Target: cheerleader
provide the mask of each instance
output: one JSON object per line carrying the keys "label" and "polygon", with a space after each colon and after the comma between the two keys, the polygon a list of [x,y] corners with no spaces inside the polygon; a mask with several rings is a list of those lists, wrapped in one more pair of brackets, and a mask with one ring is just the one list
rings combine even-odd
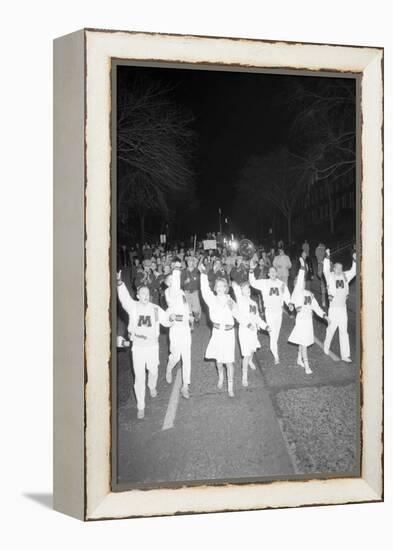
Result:
{"label": "cheerleader", "polygon": [[279,365],[278,346],[278,340],[281,328],[282,320],[283,304],[286,303],[291,312],[293,307],[290,301],[290,294],[287,285],[278,279],[276,267],[271,266],[268,273],[269,279],[264,279],[256,280],[254,274],[254,269],[256,265],[255,259],[252,259],[250,263],[249,280],[252,287],[258,290],[262,293],[266,320],[270,328],[270,349],[274,358],[275,365]]}
{"label": "cheerleader", "polygon": [[305,369],[305,374],[312,374],[309,364],[307,348],[314,343],[313,316],[313,311],[320,317],[329,321],[327,314],[323,311],[310,291],[305,289],[305,270],[306,272],[304,257],[299,258],[300,265],[295,286],[291,300],[295,307],[297,312],[295,324],[294,328],[289,336],[288,341],[298,345],[298,353],[297,364]]}
{"label": "cheerleader", "polygon": [[232,285],[239,311],[239,340],[242,357],[242,386],[248,387],[248,365],[254,371],[256,368],[253,357],[257,349],[261,347],[257,333],[259,329],[270,331],[268,325],[263,321],[258,312],[258,307],[256,303],[251,297],[251,291],[249,283],[245,282],[239,285],[233,280]]}
{"label": "cheerleader", "polygon": [[191,374],[191,331],[190,327],[191,315],[190,309],[184,293],[181,289],[180,282],[181,277],[180,262],[175,262],[172,274],[167,276],[166,281],[167,288],[165,291],[165,297],[168,307],[167,311],[169,318],[173,323],[169,330],[170,349],[170,353],[166,370],[166,380],[168,384],[172,384],[172,371],[179,361],[182,360],[182,369],[183,385],[181,391],[182,396],[187,399],[189,398],[189,389]]}
{"label": "cheerleader", "polygon": [[222,277],[215,280],[214,287],[214,293],[210,288],[205,266],[201,262],[198,268],[201,274],[200,280],[202,296],[209,309],[209,315],[213,326],[212,333],[205,355],[205,359],[215,359],[218,372],[218,388],[222,389],[224,380],[224,363],[226,366],[228,385],[228,396],[233,397],[234,395],[233,388],[235,345],[234,320],[239,317],[238,308],[236,304],[228,294],[229,288],[228,281]]}
{"label": "cheerleader", "polygon": [[349,284],[356,275],[356,253],[354,252],[352,257],[353,261],[350,270],[344,271],[341,263],[335,263],[331,272],[330,249],[326,249],[326,256],[323,262],[323,271],[327,285],[329,304],[329,316],[331,323],[328,327],[324,344],[324,350],[325,354],[329,354],[331,342],[336,331],[338,328],[339,336],[340,352],[342,361],[351,363],[350,352],[350,345],[348,331],[347,301],[349,293]]}
{"label": "cheerleader", "polygon": [[137,419],[143,419],[145,414],[145,397],[146,369],[148,373],[148,385],[152,399],[157,396],[157,387],[159,356],[159,342],[160,324],[167,327],[172,325],[168,315],[158,306],[150,302],[150,292],[147,286],[139,287],[137,293],[138,300],[133,300],[121,278],[121,271],[117,276],[117,284],[118,296],[122,306],[129,316],[128,331],[132,344],[132,354],[134,373],[134,387],[137,404]]}

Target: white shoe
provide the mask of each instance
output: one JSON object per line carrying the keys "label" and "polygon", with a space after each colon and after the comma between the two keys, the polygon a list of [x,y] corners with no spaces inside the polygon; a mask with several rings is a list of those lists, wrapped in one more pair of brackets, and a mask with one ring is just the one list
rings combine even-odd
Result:
{"label": "white shoe", "polygon": [[305,368],[305,366],[303,360],[299,359],[297,361],[297,365],[300,367]]}
{"label": "white shoe", "polygon": [[183,386],[181,390],[181,392],[182,396],[186,399],[189,399],[190,395],[189,396],[189,391],[188,386]]}
{"label": "white shoe", "polygon": [[312,374],[312,371],[308,364],[305,364],[305,373],[308,374]]}
{"label": "white shoe", "polygon": [[249,365],[251,369],[252,370],[256,370],[256,364],[255,366],[254,362],[250,361],[249,364]]}
{"label": "white shoe", "polygon": [[248,381],[245,379],[243,379],[242,382],[242,386],[244,387],[248,387]]}
{"label": "white shoe", "polygon": [[150,389],[150,395],[153,399],[154,398],[157,396],[157,391],[154,387],[154,389]]}
{"label": "white shoe", "polygon": [[143,419],[145,415],[145,413],[144,409],[138,409],[137,414],[137,419]]}
{"label": "white shoe", "polygon": [[217,385],[218,388],[221,389],[223,388],[223,378],[219,378]]}
{"label": "white shoe", "polygon": [[349,357],[345,358],[342,358],[342,361],[348,363],[352,363],[352,359]]}
{"label": "white shoe", "polygon": [[325,355],[329,355],[329,349],[326,349],[325,346],[323,350]]}
{"label": "white shoe", "polygon": [[275,365],[279,365],[280,363],[279,357],[275,357],[274,359],[274,363]]}
{"label": "white shoe", "polygon": [[228,393],[229,397],[233,398],[234,396],[233,388],[228,388]]}

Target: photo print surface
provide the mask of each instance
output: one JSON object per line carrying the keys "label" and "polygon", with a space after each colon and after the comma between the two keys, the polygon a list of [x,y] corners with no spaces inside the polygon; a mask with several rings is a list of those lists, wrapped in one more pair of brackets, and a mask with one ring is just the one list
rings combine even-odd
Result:
{"label": "photo print surface", "polygon": [[356,269],[359,228],[358,187],[358,86],[356,78],[317,74],[283,74],[195,68],[144,67],[113,62],[112,94],[114,294],[112,436],[113,490],[179,484],[240,482],[358,476],[360,471],[360,368],[358,275]]}

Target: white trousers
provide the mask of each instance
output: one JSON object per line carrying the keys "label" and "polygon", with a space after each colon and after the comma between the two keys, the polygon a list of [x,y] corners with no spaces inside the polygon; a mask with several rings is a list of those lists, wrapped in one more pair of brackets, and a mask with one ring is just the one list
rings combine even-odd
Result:
{"label": "white trousers", "polygon": [[157,343],[151,346],[133,346],[132,353],[134,373],[135,376],[134,387],[137,403],[138,410],[143,410],[145,407],[145,396],[146,374],[146,369],[148,372],[148,386],[150,390],[156,389],[158,375],[159,353],[159,347]]}
{"label": "white trousers", "polygon": [[183,385],[189,385],[191,377],[191,333],[189,327],[179,326],[180,327],[175,326],[170,328],[169,334],[170,342],[170,352],[167,369],[170,371],[175,367],[180,360],[182,360],[182,369]]}
{"label": "white trousers", "polygon": [[277,358],[278,356],[278,351],[277,344],[280,332],[282,321],[282,308],[278,309],[266,309],[265,312],[266,322],[269,326],[271,330],[270,331],[270,349],[274,357]]}
{"label": "white trousers", "polygon": [[337,328],[339,331],[339,341],[341,358],[344,359],[350,357],[350,349],[349,338],[347,328],[348,323],[347,310],[346,306],[341,306],[337,307],[330,307],[329,310],[328,315],[330,322],[326,330],[326,335],[324,345],[324,350],[326,354],[329,351],[332,340]]}

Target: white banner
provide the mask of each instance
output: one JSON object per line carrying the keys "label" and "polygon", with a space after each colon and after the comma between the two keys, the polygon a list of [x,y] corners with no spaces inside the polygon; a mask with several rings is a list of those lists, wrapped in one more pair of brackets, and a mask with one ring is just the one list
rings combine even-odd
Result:
{"label": "white banner", "polygon": [[203,240],[203,246],[204,250],[215,249],[217,248],[217,242],[215,239],[212,239],[208,240]]}

